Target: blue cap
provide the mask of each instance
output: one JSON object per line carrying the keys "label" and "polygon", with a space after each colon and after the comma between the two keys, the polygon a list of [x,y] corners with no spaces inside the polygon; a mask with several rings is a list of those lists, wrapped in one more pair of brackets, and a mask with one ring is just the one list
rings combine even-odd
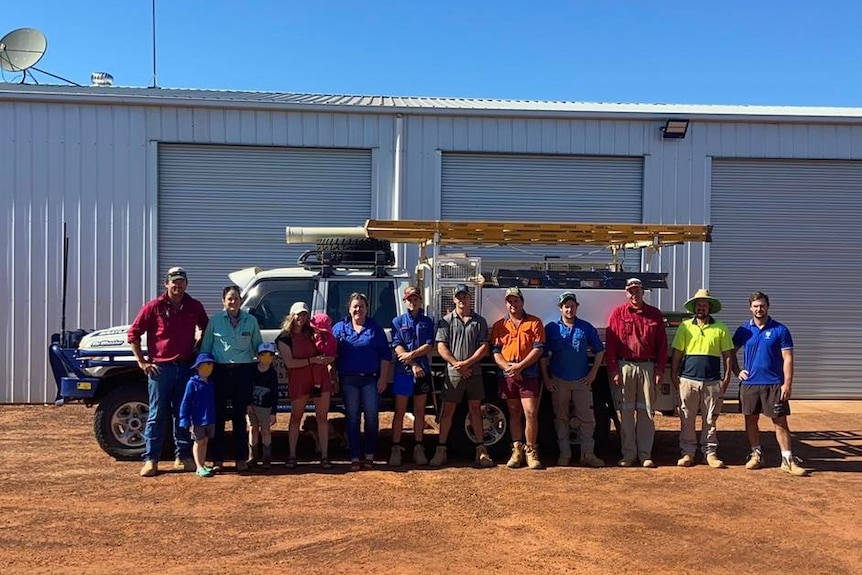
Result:
{"label": "blue cap", "polygon": [[203,352],[198,355],[192,369],[196,369],[203,363],[215,363],[214,356],[210,353]]}
{"label": "blue cap", "polygon": [[261,353],[268,352],[274,354],[276,353],[276,348],[274,343],[265,342],[260,344],[257,351],[259,355]]}

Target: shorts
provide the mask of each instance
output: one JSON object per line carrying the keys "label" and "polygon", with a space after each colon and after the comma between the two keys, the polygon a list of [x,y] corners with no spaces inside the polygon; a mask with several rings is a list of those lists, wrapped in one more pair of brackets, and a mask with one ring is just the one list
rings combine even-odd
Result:
{"label": "shorts", "polygon": [[192,425],[190,429],[190,433],[193,440],[198,441],[209,438],[213,438],[215,433],[215,427],[214,423],[213,424],[201,426],[197,425]]}
{"label": "shorts", "polygon": [[444,382],[443,402],[460,403],[466,394],[468,401],[473,400],[483,401],[485,399],[483,378],[481,374],[476,375],[466,378],[461,377],[457,375],[453,376],[447,373]]}
{"label": "shorts", "polygon": [[[789,401],[780,402],[781,392],[781,384],[752,385],[740,383],[740,407],[742,414],[747,415],[762,414],[771,418],[782,416],[790,415],[790,405]],[[778,403],[783,403],[783,414],[777,415],[775,408]]]}
{"label": "shorts", "polygon": [[[320,366],[314,365],[311,370],[306,368],[298,370],[293,370],[295,374],[294,377],[290,377],[291,373],[288,371],[288,395],[291,401],[297,400],[303,397],[307,397],[312,396],[315,383],[320,383],[320,393],[331,393],[332,389],[332,383],[325,366],[321,365]],[[315,375],[314,368],[320,368]]]}
{"label": "shorts", "polygon": [[394,377],[393,386],[393,394],[399,396],[413,396],[426,394],[431,392],[431,376],[427,373],[422,378],[417,378],[411,374],[396,373]]}
{"label": "shorts", "polygon": [[247,415],[249,426],[259,427],[263,431],[270,431],[270,417],[273,413],[270,407],[253,406],[253,413]]}
{"label": "shorts", "polygon": [[501,399],[534,398],[539,397],[539,380],[535,377],[523,377],[521,381],[517,381],[510,377],[498,378],[498,388]]}

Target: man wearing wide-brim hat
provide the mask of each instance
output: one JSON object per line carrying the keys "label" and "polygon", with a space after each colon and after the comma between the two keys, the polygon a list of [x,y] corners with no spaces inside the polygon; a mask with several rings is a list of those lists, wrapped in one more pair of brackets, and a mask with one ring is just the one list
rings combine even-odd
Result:
{"label": "man wearing wide-brim hat", "polygon": [[697,449],[696,418],[700,409],[702,420],[701,449],[708,465],[713,468],[722,468],[726,466],[717,454],[718,443],[716,422],[721,411],[723,396],[729,384],[732,365],[733,343],[727,326],[713,317],[721,308],[721,302],[706,289],[700,289],[683,305],[694,317],[681,323],[672,343],[671,378],[679,390],[680,400],[680,446],[681,456],[677,464],[681,467],[689,467],[694,464]]}

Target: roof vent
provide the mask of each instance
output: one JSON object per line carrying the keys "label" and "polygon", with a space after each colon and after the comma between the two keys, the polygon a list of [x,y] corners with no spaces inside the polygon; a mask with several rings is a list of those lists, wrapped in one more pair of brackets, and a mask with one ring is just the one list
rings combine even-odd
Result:
{"label": "roof vent", "polygon": [[103,87],[108,86],[112,86],[114,79],[112,75],[106,72],[92,72],[91,75],[91,86]]}

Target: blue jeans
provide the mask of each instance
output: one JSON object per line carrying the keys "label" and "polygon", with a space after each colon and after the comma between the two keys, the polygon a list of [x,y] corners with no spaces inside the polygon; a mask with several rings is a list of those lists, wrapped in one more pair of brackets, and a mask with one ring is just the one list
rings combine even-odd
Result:
{"label": "blue jeans", "polygon": [[152,377],[148,378],[149,410],[145,431],[146,448],[143,456],[144,460],[158,461],[162,452],[166,422],[170,418],[172,425],[176,457],[181,458],[191,457],[191,442],[189,430],[179,427],[179,410],[190,374],[190,367],[174,363],[160,363],[159,368],[159,373]]}
{"label": "blue jeans", "polygon": [[378,416],[380,400],[380,394],[377,389],[377,378],[345,375],[340,375],[340,381],[344,405],[346,410],[348,442],[351,460],[355,461],[360,459],[360,409],[364,413],[365,423],[365,451],[366,457],[373,457],[376,450],[379,431],[379,425]]}

